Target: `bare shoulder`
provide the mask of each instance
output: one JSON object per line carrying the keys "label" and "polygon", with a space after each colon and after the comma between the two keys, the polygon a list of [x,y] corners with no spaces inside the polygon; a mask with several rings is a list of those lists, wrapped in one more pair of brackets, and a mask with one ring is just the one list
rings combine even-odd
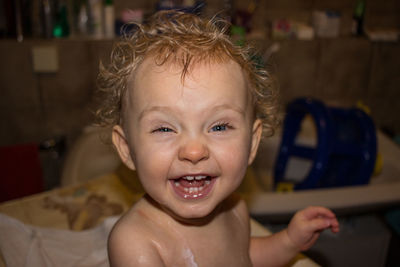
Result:
{"label": "bare shoulder", "polygon": [[132,209],[118,221],[110,233],[108,241],[108,254],[111,267],[126,266],[164,266],[163,262],[156,247],[152,241],[154,239],[150,230],[146,226],[146,225],[134,209]]}

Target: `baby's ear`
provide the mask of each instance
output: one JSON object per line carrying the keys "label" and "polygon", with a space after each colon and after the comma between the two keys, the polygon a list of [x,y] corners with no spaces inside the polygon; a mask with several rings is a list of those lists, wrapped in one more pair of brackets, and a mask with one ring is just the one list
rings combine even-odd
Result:
{"label": "baby's ear", "polygon": [[135,166],[131,156],[129,146],[126,139],[125,134],[123,130],[120,125],[115,125],[112,130],[112,141],[122,161],[129,169],[134,170],[135,170]]}
{"label": "baby's ear", "polygon": [[248,163],[249,166],[252,163],[255,158],[260,142],[262,134],[262,122],[260,119],[256,119],[253,124],[252,135],[251,143],[251,147]]}

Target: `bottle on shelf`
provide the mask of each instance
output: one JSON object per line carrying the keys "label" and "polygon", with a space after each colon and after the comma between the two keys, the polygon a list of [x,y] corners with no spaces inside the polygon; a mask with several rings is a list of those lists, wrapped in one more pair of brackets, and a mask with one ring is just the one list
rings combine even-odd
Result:
{"label": "bottle on shelf", "polygon": [[111,0],[105,0],[104,13],[104,27],[105,37],[108,38],[113,38],[115,35],[115,17],[113,1]]}
{"label": "bottle on shelf", "polygon": [[53,28],[53,37],[60,38],[69,36],[69,27],[67,9],[66,1],[62,0],[57,2],[56,3],[56,14],[55,22]]}
{"label": "bottle on shelf", "polygon": [[42,34],[44,38],[52,38],[53,36],[53,27],[54,21],[53,19],[54,15],[53,6],[50,0],[41,0],[40,3],[40,12],[42,24],[42,30],[43,34]]}
{"label": "bottle on shelf", "polygon": [[103,12],[103,4],[102,0],[89,0],[89,10],[90,30],[90,34],[95,38],[103,38],[104,36]]}
{"label": "bottle on shelf", "polygon": [[352,34],[356,36],[360,36],[364,34],[364,26],[365,6],[365,1],[363,0],[358,0],[355,7],[353,16],[352,33]]}

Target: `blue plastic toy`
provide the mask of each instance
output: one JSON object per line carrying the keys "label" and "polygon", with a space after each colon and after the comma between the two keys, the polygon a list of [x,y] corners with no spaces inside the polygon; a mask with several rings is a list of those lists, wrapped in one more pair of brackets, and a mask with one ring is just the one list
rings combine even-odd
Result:
{"label": "blue plastic toy", "polygon": [[[312,161],[308,174],[300,181],[293,184],[294,189],[309,189],[367,184],[374,169],[377,151],[377,145],[375,128],[372,119],[363,110],[356,108],[343,109],[325,106],[322,102],[315,99],[307,98],[299,98],[290,103],[287,107],[287,111],[283,127],[283,135],[274,170],[275,186],[290,180],[290,177],[285,177],[285,173],[288,165],[289,158],[295,157]],[[296,137],[300,131],[302,122],[307,114],[311,115],[316,127],[316,146],[312,147],[296,144]]]}

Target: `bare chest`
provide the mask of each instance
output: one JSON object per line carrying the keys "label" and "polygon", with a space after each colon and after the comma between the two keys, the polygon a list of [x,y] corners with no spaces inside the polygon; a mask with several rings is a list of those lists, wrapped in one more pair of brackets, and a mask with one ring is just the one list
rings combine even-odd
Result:
{"label": "bare chest", "polygon": [[166,266],[199,267],[226,266],[239,267],[251,266],[249,255],[249,235],[248,231],[239,225],[232,224],[222,225],[216,229],[208,229],[205,231],[196,231],[189,234],[184,231],[180,233],[166,244],[165,250],[166,252],[163,256]]}

